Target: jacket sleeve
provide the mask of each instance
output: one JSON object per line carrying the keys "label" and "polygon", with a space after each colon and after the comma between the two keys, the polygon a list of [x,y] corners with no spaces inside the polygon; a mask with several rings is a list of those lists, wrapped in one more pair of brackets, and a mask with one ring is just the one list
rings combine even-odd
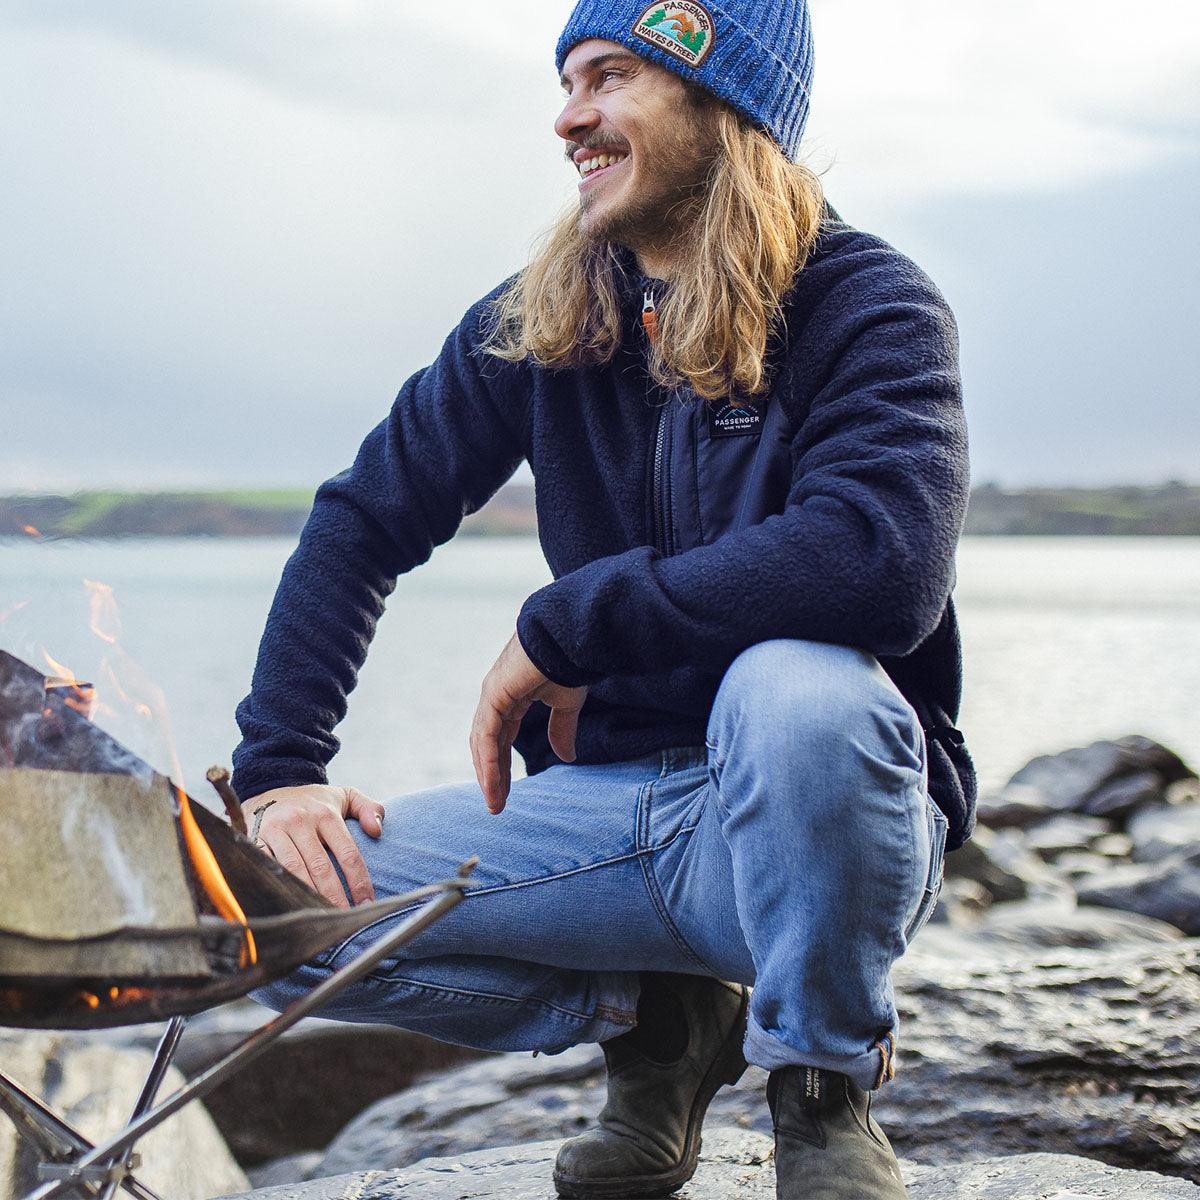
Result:
{"label": "jacket sleeve", "polygon": [[481,355],[477,348],[490,297],[474,307],[448,339],[435,363],[407,380],[385,420],[366,437],[352,467],[320,486],[297,548],[284,568],[261,642],[250,693],[236,710],[243,739],[234,754],[234,786],[244,800],[276,786],[325,782],[325,767],[340,745],[332,730],[346,714],[347,700],[397,576],[428,559],[435,546],[451,538],[465,515],[481,507],[513,472],[524,456],[530,387],[524,368]]}
{"label": "jacket sleeve", "polygon": [[612,675],[651,675],[685,665],[721,673],[741,651],[762,640],[793,638],[853,645],[878,655],[905,655],[936,627],[953,585],[955,553],[969,486],[954,319],[933,285],[911,264],[898,271],[894,253],[871,252],[831,286],[792,335],[774,397],[801,408],[793,441],[791,487],[781,511],[750,527],[735,529],[706,545],[666,558],[647,545],[592,562],[538,590],[522,607],[517,633],[532,662],[561,685],[587,684]]}

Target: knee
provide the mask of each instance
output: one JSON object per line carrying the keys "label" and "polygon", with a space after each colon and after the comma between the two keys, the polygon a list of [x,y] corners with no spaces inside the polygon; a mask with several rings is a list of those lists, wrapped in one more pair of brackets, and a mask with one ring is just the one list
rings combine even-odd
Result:
{"label": "knee", "polygon": [[919,754],[919,730],[913,712],[874,657],[861,650],[843,645],[783,639],[758,643],[737,656],[723,677],[709,723],[709,747],[730,752],[737,741],[752,749],[752,742],[776,755],[787,746],[808,760],[819,748],[829,748],[848,739],[874,741],[882,734],[891,742],[898,734]]}

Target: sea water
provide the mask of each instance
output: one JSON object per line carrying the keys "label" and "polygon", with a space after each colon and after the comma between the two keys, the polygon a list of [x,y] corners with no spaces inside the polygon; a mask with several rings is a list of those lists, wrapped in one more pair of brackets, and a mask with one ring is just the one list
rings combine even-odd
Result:
{"label": "sea water", "polygon": [[[996,787],[1032,755],[1136,731],[1157,738],[1200,766],[1200,538],[969,538],[960,548],[957,598],[964,639],[966,690],[961,723],[987,788]],[[233,710],[249,686],[258,641],[290,541],[281,539],[163,539],[0,542],[0,646],[51,672],[44,655],[99,686],[98,723],[205,800],[204,770],[227,762],[238,737]],[[510,635],[523,599],[550,577],[534,538],[463,538],[437,551],[430,563],[402,579],[391,599],[339,734],[344,746],[329,769],[333,780],[353,784],[377,798],[471,775],[467,736],[482,677]]]}

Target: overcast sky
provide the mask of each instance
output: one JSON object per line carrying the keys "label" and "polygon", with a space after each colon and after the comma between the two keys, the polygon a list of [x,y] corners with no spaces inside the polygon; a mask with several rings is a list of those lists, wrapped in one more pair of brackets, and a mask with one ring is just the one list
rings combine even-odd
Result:
{"label": "overcast sky", "polygon": [[[556,0],[460,0],[452,6],[385,0],[0,0],[0,492],[88,487],[311,486],[345,466],[409,373],[427,363],[467,306],[524,262],[532,238],[575,193],[551,126],[560,101],[551,52],[570,5]],[[1011,484],[1200,481],[1200,418],[1195,347],[1200,329],[1200,5],[1194,0],[1011,0],[814,0],[817,74],[805,153],[843,217],[908,251],[941,285],[959,316],[976,480]]]}

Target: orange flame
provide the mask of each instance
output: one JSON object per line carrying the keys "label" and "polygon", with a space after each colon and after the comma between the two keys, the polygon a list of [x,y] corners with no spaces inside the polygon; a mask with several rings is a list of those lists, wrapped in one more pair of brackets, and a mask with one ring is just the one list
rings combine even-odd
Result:
{"label": "orange flame", "polygon": [[42,652],[43,656],[50,667],[55,679],[63,683],[77,683],[79,682],[71,670],[56,660],[43,648]]}
{"label": "orange flame", "polygon": [[90,610],[90,631],[109,644],[117,644],[121,634],[121,626],[112,586],[85,578],[83,582],[88,594]]}
{"label": "orange flame", "polygon": [[71,670],[57,661],[43,648],[42,653],[54,674],[46,678],[45,684],[48,694],[52,688],[66,705],[87,719],[91,719],[93,712],[95,693],[93,685],[79,681]]}
{"label": "orange flame", "polygon": [[34,537],[40,537],[41,535],[40,531],[35,527],[27,524],[23,526],[23,532]]}
{"label": "orange flame", "polygon": [[221,916],[227,920],[246,926],[240,966],[257,961],[256,945],[243,910],[233,894],[191,812],[189,798],[177,785],[175,789],[179,801],[181,824],[187,850],[201,882]]}
{"label": "orange flame", "polygon": [[[150,706],[144,702],[136,699],[122,686],[109,659],[105,657],[100,664],[103,681],[112,691],[123,707],[148,722],[154,722],[154,713]],[[117,711],[109,706],[106,711],[112,715]],[[181,774],[176,763],[175,768],[176,774]]]}

